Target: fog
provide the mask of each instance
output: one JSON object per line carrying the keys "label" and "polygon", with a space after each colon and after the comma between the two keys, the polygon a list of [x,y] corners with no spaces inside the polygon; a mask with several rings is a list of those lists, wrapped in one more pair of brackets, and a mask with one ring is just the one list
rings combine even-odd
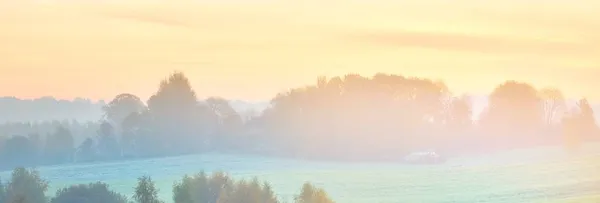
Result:
{"label": "fog", "polygon": [[[407,165],[431,165],[430,170],[450,170],[459,176],[456,182],[428,185],[430,194],[436,188],[445,188],[448,196],[454,183],[476,188],[479,182],[470,182],[464,178],[477,175],[496,178],[506,176],[524,184],[542,183],[543,176],[531,176],[529,180],[514,175],[531,172],[526,168],[515,168],[513,164],[524,164],[536,170],[549,160],[578,178],[590,172],[586,169],[596,153],[600,137],[594,105],[585,98],[574,100],[565,98],[560,89],[552,87],[537,88],[525,82],[509,80],[500,84],[488,95],[455,95],[445,83],[424,78],[381,73],[370,76],[351,74],[330,78],[317,76],[316,83],[290,89],[273,96],[270,101],[252,102],[215,97],[199,98],[184,73],[175,72],[160,82],[157,92],[145,100],[133,94],[124,93],[107,102],[78,99],[69,101],[46,98],[27,100],[6,97],[1,105],[6,121],[0,125],[0,170],[14,170],[8,187],[26,177],[42,189],[33,191],[39,200],[43,199],[47,185],[36,172],[19,167],[41,167],[45,172],[59,170],[52,181],[78,183],[63,175],[77,166],[81,170],[95,170],[101,166],[110,171],[128,171],[132,173],[94,176],[109,181],[123,179],[132,182],[133,171],[141,170],[134,165],[124,168],[114,168],[134,163],[157,166],[145,166],[144,171],[173,170],[174,174],[153,174],[161,180],[159,187],[173,187],[173,198],[179,198],[192,181],[209,180],[205,175],[184,176],[181,184],[166,183],[200,165],[218,170],[226,168],[234,173],[259,175],[266,170],[272,175],[281,174],[283,170],[308,170],[311,174],[322,169],[331,170],[352,167],[374,170],[404,170],[424,179],[425,171],[399,167]],[[113,196],[116,202],[121,203],[125,196],[114,196],[102,182],[85,185],[72,185],[62,190],[56,190],[56,198],[69,198],[79,190]],[[514,196],[522,191],[515,186],[510,192],[503,189],[508,184],[493,183],[498,186],[485,193],[460,193],[461,200],[502,195],[517,202],[533,196]],[[552,192],[572,190],[557,183],[571,179],[553,175],[553,185],[544,190]],[[232,196],[219,198],[248,198],[234,192],[248,186],[243,182],[223,182],[236,189],[227,192]],[[330,186],[335,197],[346,202],[362,202],[337,195],[347,190]],[[357,186],[361,196],[374,198],[382,194]],[[499,171],[475,172],[469,167],[507,168]],[[574,186],[584,193],[590,190],[589,184],[576,182]],[[141,177],[138,188],[155,184],[146,177]],[[152,198],[168,199],[172,196],[167,190]],[[279,183],[277,187],[286,189],[283,194],[292,195],[288,184]],[[410,200],[409,196],[398,195],[389,198]],[[217,172],[211,178],[222,180],[224,175]],[[329,179],[329,184],[344,184],[334,179]],[[121,185],[119,192],[132,193]],[[313,186],[304,184],[303,193]],[[265,201],[276,201],[274,194]],[[266,192],[272,194],[270,187],[265,187]],[[407,192],[418,189],[406,187]],[[390,173],[389,177],[402,178]],[[345,176],[344,182],[353,179]],[[268,182],[278,183],[279,178]]]}

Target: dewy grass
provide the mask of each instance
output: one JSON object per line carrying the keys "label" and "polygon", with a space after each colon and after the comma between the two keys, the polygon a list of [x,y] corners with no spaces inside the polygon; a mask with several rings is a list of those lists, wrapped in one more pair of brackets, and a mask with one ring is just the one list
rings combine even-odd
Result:
{"label": "dewy grass", "polygon": [[541,202],[539,203],[596,203],[600,202],[600,194],[596,194],[598,195],[592,195],[577,197],[563,198],[565,199],[552,200]]}

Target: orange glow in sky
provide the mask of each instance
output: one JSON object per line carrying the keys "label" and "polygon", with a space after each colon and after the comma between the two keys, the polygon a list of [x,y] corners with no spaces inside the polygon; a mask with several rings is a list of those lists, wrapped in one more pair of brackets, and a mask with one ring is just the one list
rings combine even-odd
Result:
{"label": "orange glow in sky", "polygon": [[600,0],[540,1],[502,0],[494,1],[464,0],[377,1],[357,0],[290,0],[286,1],[264,0],[186,0],[60,1],[0,0],[0,95],[28,98],[50,95],[60,98],[84,97],[94,99],[109,99],[120,93],[133,93],[145,100],[156,90],[160,80],[174,71],[183,71],[190,79],[199,97],[219,95],[226,98],[255,100],[268,99],[280,91],[315,82],[318,75],[334,76],[350,73],[371,74],[383,72],[442,79],[457,93],[472,92],[487,93],[496,85],[508,79],[527,81],[538,87],[555,86],[563,90],[568,97],[600,99],[597,78],[600,74],[600,11]]}

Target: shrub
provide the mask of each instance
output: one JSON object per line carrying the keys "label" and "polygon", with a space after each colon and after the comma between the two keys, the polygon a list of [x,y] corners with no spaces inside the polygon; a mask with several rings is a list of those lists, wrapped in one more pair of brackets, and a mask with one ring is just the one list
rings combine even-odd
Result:
{"label": "shrub", "polygon": [[[256,178],[249,181],[243,180],[235,181],[223,172],[216,172],[208,177],[203,171],[193,176],[185,175],[180,182],[176,182],[173,187],[173,203],[279,203],[270,185],[266,182],[262,183]],[[0,203],[48,203],[47,198],[44,194],[47,190],[49,184],[40,177],[38,171],[21,168],[16,168],[12,174],[11,181],[4,185],[0,180]],[[94,183],[74,185],[58,190],[49,203],[128,203],[126,196],[110,190],[106,183],[98,182]],[[158,199],[158,190],[150,177],[144,176],[139,178],[133,197],[135,203],[164,203]],[[300,193],[295,199],[295,203],[334,203],[324,190],[315,187],[309,183],[305,183]]]}
{"label": "shrub", "polygon": [[232,180],[229,176],[221,172],[213,173],[209,178],[203,171],[193,176],[184,176],[181,182],[175,183],[173,191],[174,193],[174,203],[238,203],[242,202],[249,203],[276,203],[278,202],[271,188],[267,183],[261,184],[256,178],[249,182],[243,180],[236,182]]}
{"label": "shrub", "polygon": [[173,197],[174,203],[212,203],[216,202],[220,194],[223,190],[228,191],[232,186],[232,182],[227,175],[221,172],[212,173],[214,174],[209,178],[204,172],[201,172],[193,176],[185,175],[181,182],[175,183],[173,189]]}
{"label": "shrub", "polygon": [[218,203],[239,203],[243,202],[252,203],[279,203],[275,196],[270,186],[266,182],[261,186],[258,179],[254,178],[251,182],[247,182],[243,180],[239,181],[228,191],[222,191],[218,199]]}
{"label": "shrub", "polygon": [[136,203],[161,203],[163,202],[158,199],[158,189],[156,188],[154,183],[151,178],[147,176],[143,176],[143,177],[138,178],[138,183],[136,187],[135,188],[135,194],[133,195],[133,199],[134,199]]}
{"label": "shrub", "polygon": [[127,198],[120,194],[110,190],[107,184],[99,182],[87,184],[73,185],[69,187],[58,190],[54,198],[52,198],[51,203],[127,203]]}
{"label": "shrub", "polygon": [[322,189],[314,187],[313,185],[309,183],[305,183],[302,188],[301,193],[295,198],[295,202],[298,203],[333,203],[333,202],[328,196],[326,192]]}
{"label": "shrub", "polygon": [[12,173],[11,180],[6,186],[6,197],[5,202],[9,202],[38,203],[46,203],[47,199],[44,193],[46,192],[48,187],[48,183],[44,180],[40,178],[39,172],[33,169],[29,170],[22,168],[16,168]]}

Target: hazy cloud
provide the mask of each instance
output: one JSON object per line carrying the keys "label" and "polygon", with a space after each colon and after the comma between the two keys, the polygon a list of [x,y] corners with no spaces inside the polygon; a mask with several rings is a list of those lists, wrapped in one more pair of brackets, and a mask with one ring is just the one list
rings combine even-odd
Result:
{"label": "hazy cloud", "polygon": [[[264,99],[283,89],[313,82],[315,75],[335,75],[350,72],[370,74],[373,70],[446,79],[452,87],[466,91],[486,91],[502,79],[508,78],[543,83],[552,79],[552,83],[568,92],[596,95],[592,87],[580,88],[575,85],[595,80],[587,76],[592,74],[576,68],[597,68],[600,43],[594,25],[599,25],[596,0],[578,0],[574,2],[554,1],[539,7],[536,3],[514,0],[485,2],[474,0],[375,1],[309,0],[276,1],[272,0],[246,1],[183,0],[179,1],[150,0],[92,1],[55,0],[47,1],[0,1],[0,55],[4,57],[0,64],[4,77],[0,77],[0,85],[11,86],[0,93],[28,98],[48,94],[64,98],[83,96],[95,98],[108,98],[123,91],[139,93],[143,97],[152,94],[157,80],[174,69],[188,73],[201,93],[207,95]],[[508,68],[530,69],[523,72],[508,70]],[[145,77],[128,77],[133,74]],[[246,87],[256,91],[245,91]],[[545,72],[546,67],[554,70]]]}
{"label": "hazy cloud", "polygon": [[178,19],[171,17],[170,18],[152,13],[145,13],[131,12],[126,13],[106,13],[107,18],[108,17],[126,20],[136,21],[142,23],[149,23],[158,24],[166,26],[170,26],[188,28],[193,28],[194,24]]}
{"label": "hazy cloud", "polygon": [[401,32],[391,32],[369,33],[354,36],[354,38],[367,43],[383,46],[396,47],[416,47],[455,51],[501,54],[528,54],[572,56],[591,56],[599,53],[599,47],[591,44],[587,44],[572,42],[563,42],[523,39],[512,39],[499,37],[481,36],[464,34],[442,33],[434,33],[420,32],[405,31]]}

